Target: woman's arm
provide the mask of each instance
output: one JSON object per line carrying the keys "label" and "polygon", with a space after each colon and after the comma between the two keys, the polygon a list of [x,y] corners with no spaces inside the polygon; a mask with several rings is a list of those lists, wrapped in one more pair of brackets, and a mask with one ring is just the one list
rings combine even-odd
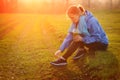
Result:
{"label": "woman's arm", "polygon": [[60,49],[62,53],[69,45],[72,40],[73,36],[72,38],[72,33],[69,32],[61,45],[59,49],[59,51]]}

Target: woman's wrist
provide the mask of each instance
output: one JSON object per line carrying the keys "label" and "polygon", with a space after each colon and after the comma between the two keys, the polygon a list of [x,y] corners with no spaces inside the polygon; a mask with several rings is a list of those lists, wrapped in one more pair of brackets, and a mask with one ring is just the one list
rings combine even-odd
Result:
{"label": "woman's wrist", "polygon": [[59,49],[58,51],[61,53],[62,51]]}

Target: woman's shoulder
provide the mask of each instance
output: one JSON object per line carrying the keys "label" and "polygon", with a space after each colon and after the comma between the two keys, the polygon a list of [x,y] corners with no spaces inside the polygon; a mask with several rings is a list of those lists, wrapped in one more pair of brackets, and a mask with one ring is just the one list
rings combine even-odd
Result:
{"label": "woman's shoulder", "polygon": [[87,11],[86,10],[86,15],[85,19],[87,24],[91,24],[97,21],[97,20],[93,15],[91,12]]}

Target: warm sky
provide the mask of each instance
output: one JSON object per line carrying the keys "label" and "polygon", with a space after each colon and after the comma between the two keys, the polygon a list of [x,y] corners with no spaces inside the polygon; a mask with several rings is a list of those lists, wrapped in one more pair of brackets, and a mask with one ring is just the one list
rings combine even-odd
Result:
{"label": "warm sky", "polygon": [[[18,1],[18,3],[14,2],[17,4],[13,5],[15,3],[10,3],[9,5],[9,1],[13,1],[11,0],[3,0],[7,3],[6,4],[8,3],[8,7],[7,5],[5,9],[4,6],[2,9],[0,5],[0,9],[4,10],[3,9],[6,11],[9,11],[13,9],[19,11],[28,11],[26,10],[33,12],[40,12],[45,11],[43,12],[47,11],[48,12],[54,10],[52,11],[59,10],[64,11],[64,9],[66,5],[67,1],[66,3],[67,0],[16,0]],[[110,8],[111,5],[111,0],[96,0],[90,0],[90,3],[94,5],[90,5],[96,8],[100,7],[100,9],[102,5],[105,9],[106,5],[108,9],[109,8]],[[89,6],[88,2],[89,0],[84,1],[86,0],[68,0],[70,2],[68,2],[70,5],[75,4],[82,4],[87,5],[87,7]],[[113,3],[115,7],[116,4],[117,6],[120,1],[118,0],[112,0],[113,1],[114,1]],[[101,6],[98,5],[99,4],[101,4]],[[97,4],[97,6],[95,5],[96,4]],[[14,6],[11,6],[12,5]]]}
{"label": "warm sky", "polygon": [[19,2],[26,3],[30,3],[34,2],[34,3],[47,2],[51,2],[53,0],[18,0]]}

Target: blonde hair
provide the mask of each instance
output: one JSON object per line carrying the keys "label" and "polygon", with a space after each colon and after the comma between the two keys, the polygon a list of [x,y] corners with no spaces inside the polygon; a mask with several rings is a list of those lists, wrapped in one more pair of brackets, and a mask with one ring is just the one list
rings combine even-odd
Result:
{"label": "blonde hair", "polygon": [[76,6],[80,9],[83,15],[85,14],[85,8],[81,5]]}
{"label": "blonde hair", "polygon": [[67,14],[79,14],[81,11],[82,13],[81,14],[84,14],[85,12],[85,10],[83,6],[81,5],[75,6],[77,5],[73,5],[69,7],[67,11]]}

